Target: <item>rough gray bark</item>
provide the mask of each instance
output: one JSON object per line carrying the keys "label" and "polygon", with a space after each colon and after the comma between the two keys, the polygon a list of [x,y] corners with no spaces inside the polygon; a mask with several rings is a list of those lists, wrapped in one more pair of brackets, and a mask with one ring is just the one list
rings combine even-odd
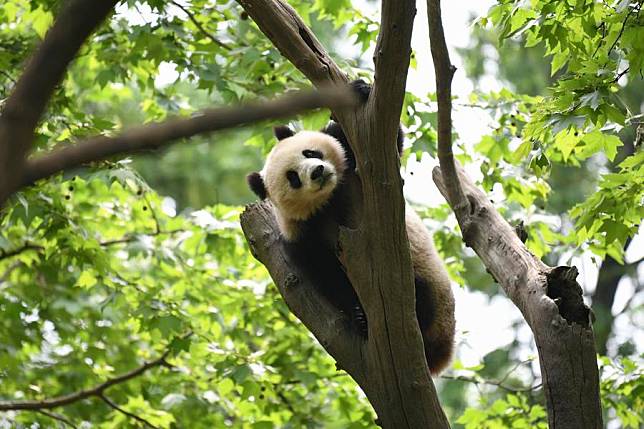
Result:
{"label": "rough gray bark", "polygon": [[[533,332],[538,351],[550,428],[602,428],[602,421],[599,394],[599,380],[593,334],[589,318],[589,309],[583,302],[581,288],[575,280],[578,271],[573,267],[548,267],[527,250],[512,228],[500,215],[486,197],[461,170],[459,177],[464,194],[468,200],[470,209],[459,221],[465,243],[475,251],[492,275],[519,309]],[[441,170],[437,167],[434,171],[434,181],[451,205]]]}
{"label": "rough gray bark", "polygon": [[[293,302],[293,296],[284,295],[292,310],[319,339],[323,345],[362,387],[376,411],[381,425],[388,428],[449,427],[438,401],[436,392],[425,362],[421,337],[415,315],[412,267],[404,220],[405,206],[395,143],[409,62],[411,33],[415,11],[413,0],[395,1],[383,0],[382,5],[382,21],[374,58],[376,73],[371,96],[366,104],[355,109],[335,109],[334,113],[345,131],[356,157],[360,178],[353,194],[357,213],[351,224],[341,228],[339,238],[340,258],[365,310],[369,323],[368,340],[354,339],[337,325],[321,322],[320,310],[306,302]],[[237,0],[281,52],[316,85],[343,82],[348,80],[293,9],[284,1]],[[294,282],[309,291],[300,296],[307,301],[314,298],[310,289],[314,279],[303,282],[294,267],[265,250],[267,246],[280,253],[278,242],[279,233],[264,206],[249,206],[242,219],[242,226],[250,244],[260,261],[264,263],[281,291],[288,292],[288,285]],[[338,315],[322,314],[332,320],[338,319]],[[336,339],[333,347],[328,341],[328,337]]]}
{"label": "rough gray bark", "polygon": [[577,270],[573,267],[548,267],[528,251],[513,229],[498,213],[487,198],[456,165],[452,154],[451,129],[451,80],[455,69],[450,62],[443,34],[439,0],[427,0],[431,50],[436,72],[438,111],[438,151],[440,166],[433,171],[433,180],[454,211],[461,229],[465,243],[475,251],[489,271],[502,287],[508,296],[519,309],[533,332],[538,351],[550,427],[564,429],[602,428],[602,419],[599,392],[599,379],[593,334],[588,307],[583,303],[581,286],[575,281]]}

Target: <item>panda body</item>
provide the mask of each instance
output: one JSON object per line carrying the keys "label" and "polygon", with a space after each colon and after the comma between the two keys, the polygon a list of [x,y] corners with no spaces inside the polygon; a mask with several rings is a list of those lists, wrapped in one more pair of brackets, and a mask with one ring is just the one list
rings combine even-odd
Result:
{"label": "panda body", "polygon": [[[365,333],[365,317],[356,294],[335,252],[335,242],[329,242],[329,236],[336,237],[329,230],[344,222],[346,215],[346,204],[343,180],[355,165],[355,160],[340,126],[332,122],[323,132],[303,131],[296,134],[287,127],[275,128],[275,134],[279,141],[268,156],[263,169],[258,173],[251,173],[248,177],[249,186],[261,198],[270,200],[289,256],[299,268],[305,270],[321,287],[321,293]],[[422,221],[412,208],[406,207],[406,226],[415,278],[416,302],[416,312],[425,347],[425,352],[430,372],[436,375],[448,365],[453,352],[455,327],[454,314],[454,300],[448,275],[433,245],[432,238]]]}

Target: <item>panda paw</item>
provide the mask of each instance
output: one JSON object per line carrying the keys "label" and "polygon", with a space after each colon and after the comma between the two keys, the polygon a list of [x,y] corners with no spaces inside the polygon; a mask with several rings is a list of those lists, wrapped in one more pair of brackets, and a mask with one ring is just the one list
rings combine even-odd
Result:
{"label": "panda paw", "polygon": [[360,304],[356,304],[352,310],[352,318],[360,333],[366,338],[368,334],[368,328],[366,315],[363,309]]}
{"label": "panda paw", "polygon": [[371,84],[366,83],[363,79],[358,79],[351,82],[350,85],[352,89],[358,96],[361,102],[363,103],[367,101],[371,91]]}

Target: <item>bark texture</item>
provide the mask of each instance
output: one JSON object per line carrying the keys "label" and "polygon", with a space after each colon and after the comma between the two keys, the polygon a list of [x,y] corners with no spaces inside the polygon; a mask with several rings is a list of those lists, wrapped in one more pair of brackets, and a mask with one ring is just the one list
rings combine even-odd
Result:
{"label": "bark texture", "polygon": [[[369,324],[368,340],[354,338],[337,323],[328,323],[341,317],[330,308],[320,310],[321,298],[314,295],[314,278],[303,282],[296,268],[285,260],[279,244],[279,232],[264,204],[249,206],[242,218],[242,227],[257,257],[268,269],[291,309],[316,336],[338,363],[360,384],[377,412],[380,426],[392,428],[449,427],[438,401],[435,389],[427,368],[414,308],[414,281],[405,225],[405,210],[396,144],[396,139],[409,61],[411,33],[416,10],[413,0],[386,1],[382,3],[382,22],[374,57],[376,72],[371,96],[365,105],[351,109],[335,109],[334,114],[342,126],[354,152],[360,174],[351,199],[355,202],[355,219],[340,228],[338,243],[341,260],[365,310]],[[348,81],[347,77],[336,65],[293,9],[284,1],[238,0],[246,11],[281,52],[317,86]],[[287,291],[294,280],[304,292],[298,292],[301,302]]]}
{"label": "bark texture", "polygon": [[[588,307],[583,303],[581,286],[575,281],[577,270],[573,267],[548,267],[527,250],[512,228],[498,213],[483,192],[482,193],[460,169],[459,176],[463,191],[469,203],[469,212],[459,220],[465,243],[475,251],[492,275],[519,309],[533,332],[538,351],[550,428],[602,428],[602,420],[599,396],[599,381],[596,354]],[[434,169],[434,181],[451,205],[440,169]]]}
{"label": "bark texture", "polygon": [[491,274],[522,313],[534,335],[538,351],[550,427],[564,429],[602,428],[602,423],[597,362],[589,309],[583,302],[581,288],[576,281],[577,269],[573,267],[548,267],[527,250],[515,231],[501,216],[486,197],[455,163],[452,152],[451,129],[451,80],[455,69],[451,64],[445,43],[441,19],[440,0],[427,0],[431,50],[436,72],[438,111],[438,151],[440,166],[433,171],[434,182],[455,212],[465,243],[475,251]]}

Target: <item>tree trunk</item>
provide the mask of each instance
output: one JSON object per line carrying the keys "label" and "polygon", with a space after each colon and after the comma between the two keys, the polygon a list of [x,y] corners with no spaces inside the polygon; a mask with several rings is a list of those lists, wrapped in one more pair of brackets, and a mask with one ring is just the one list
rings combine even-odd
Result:
{"label": "tree trunk", "polygon": [[[302,279],[296,269],[283,255],[277,230],[268,208],[262,205],[249,207],[242,218],[242,227],[256,256],[265,264],[290,307],[326,348],[363,388],[385,427],[448,427],[425,363],[413,303],[412,273],[404,221],[404,203],[394,144],[405,82],[412,22],[415,9],[412,1],[394,2],[384,0],[381,28],[375,52],[376,78],[371,98],[363,108],[335,111],[356,156],[360,177],[351,199],[357,206],[357,215],[350,226],[341,227],[339,237],[340,257],[369,319],[368,341],[352,338],[340,329],[332,309],[326,307],[321,316],[314,303],[324,300],[314,294],[315,279]],[[599,395],[599,379],[589,311],[583,302],[574,267],[547,267],[529,252],[481,191],[477,189],[454,163],[451,147],[451,76],[455,70],[449,61],[443,35],[439,0],[428,0],[430,35],[437,78],[439,157],[441,169],[435,169],[434,180],[456,213],[466,244],[473,248],[523,314],[534,334],[539,355],[550,426],[554,428],[601,428],[602,422]],[[238,0],[247,12],[281,52],[316,85],[347,81],[345,77],[294,11],[283,1]]]}
{"label": "tree trunk", "polygon": [[[338,240],[343,264],[369,320],[367,340],[353,338],[336,323],[329,329],[330,320],[338,320],[340,316],[327,309],[323,316],[331,319],[321,321],[320,313],[313,303],[324,301],[321,297],[313,298],[315,279],[303,279],[296,267],[289,263],[280,247],[279,231],[268,226],[272,223],[270,212],[262,205],[249,207],[242,218],[242,227],[256,255],[265,264],[289,306],[338,362],[362,387],[378,415],[378,424],[388,428],[449,427],[448,422],[438,402],[436,392],[427,367],[414,306],[414,281],[405,224],[405,208],[396,141],[409,61],[411,33],[415,10],[414,0],[393,1],[383,0],[382,5],[382,22],[374,57],[376,76],[368,102],[356,109],[342,109],[333,111],[347,136],[356,158],[360,179],[354,177],[350,200],[356,204],[355,216],[349,225],[341,226]],[[280,51],[317,86],[348,81],[292,8],[284,1],[238,0],[246,11]],[[297,295],[304,300],[297,303],[291,288],[295,283],[300,291]]]}

